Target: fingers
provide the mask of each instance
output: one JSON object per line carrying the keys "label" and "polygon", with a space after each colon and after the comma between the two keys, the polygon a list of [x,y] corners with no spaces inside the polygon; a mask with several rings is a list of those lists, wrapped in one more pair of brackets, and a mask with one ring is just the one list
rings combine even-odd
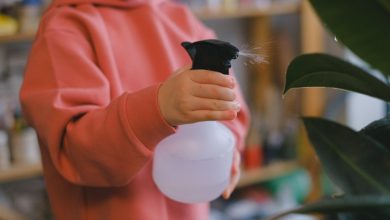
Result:
{"label": "fingers", "polygon": [[240,108],[239,102],[235,101],[236,97],[234,81],[232,77],[206,70],[189,70],[189,65],[177,71],[160,86],[158,93],[158,102],[162,116],[170,125],[175,126],[182,124],[192,123],[201,121],[224,120],[231,120],[235,119]]}
{"label": "fingers", "polygon": [[196,97],[202,98],[215,99],[229,101],[234,101],[236,98],[236,94],[234,90],[235,89],[219,86],[220,85],[202,84],[194,84],[194,86],[191,90],[191,94]]}
{"label": "fingers", "polygon": [[239,181],[240,176],[240,172],[235,173],[237,174],[231,176],[230,182],[228,186],[225,191],[224,191],[222,195],[224,199],[229,199],[233,191],[237,185]]}
{"label": "fingers", "polygon": [[181,101],[177,106],[176,110],[182,120],[182,123],[191,123],[199,121],[225,120],[232,120],[236,118],[237,114],[240,110],[240,106],[239,102],[235,101],[227,101],[208,99],[193,97]]}
{"label": "fingers", "polygon": [[193,70],[190,75],[190,79],[197,83],[202,84],[211,84],[218,85],[223,87],[234,88],[235,84],[233,77],[229,76],[216,72],[212,71],[200,70]]}
{"label": "fingers", "polygon": [[225,101],[213,99],[207,99],[194,97],[191,102],[190,102],[185,103],[189,106],[185,107],[186,108],[192,111],[203,110],[225,111],[227,111],[232,110],[237,112],[240,111],[240,103],[236,101]]}
{"label": "fingers", "polygon": [[239,154],[238,150],[235,150],[233,158],[233,162],[231,171],[231,175],[230,182],[228,186],[225,190],[222,195],[224,199],[228,199],[233,191],[237,185],[239,181],[240,177],[240,165],[241,161],[240,152]]}
{"label": "fingers", "polygon": [[237,112],[235,111],[230,110],[226,111],[220,111],[202,110],[198,110],[196,111],[192,111],[187,117],[189,121],[187,122],[198,121],[212,121],[217,120],[215,121],[224,120],[232,120],[237,117]]}

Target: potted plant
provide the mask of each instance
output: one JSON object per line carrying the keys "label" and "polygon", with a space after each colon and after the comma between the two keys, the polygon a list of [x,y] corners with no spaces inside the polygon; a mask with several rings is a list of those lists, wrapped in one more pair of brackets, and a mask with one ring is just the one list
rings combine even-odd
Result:
{"label": "potted plant", "polygon": [[[390,220],[390,115],[371,123],[361,130],[357,131],[333,121],[321,118],[309,117],[303,117],[303,122],[305,126],[310,140],[325,171],[333,182],[337,186],[343,191],[343,195],[309,204],[280,214],[270,219],[277,219],[282,216],[292,213],[337,213],[340,219],[359,220]],[[373,68],[381,72],[383,77],[375,77],[365,70],[339,58],[325,54],[307,54],[296,57],[289,65],[286,76],[285,93],[291,89],[306,87],[328,87],[351,91],[371,96],[384,101],[389,106],[390,99],[390,0],[310,0],[311,4],[327,29],[333,33],[339,41]]]}

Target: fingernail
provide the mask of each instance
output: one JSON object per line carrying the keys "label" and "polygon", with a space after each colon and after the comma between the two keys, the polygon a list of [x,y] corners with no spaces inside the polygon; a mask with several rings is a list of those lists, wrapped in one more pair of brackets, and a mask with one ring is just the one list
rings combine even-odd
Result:
{"label": "fingernail", "polygon": [[241,107],[241,106],[239,102],[234,102],[234,104],[233,105],[235,110],[239,111]]}
{"label": "fingernail", "polygon": [[225,197],[225,199],[229,199],[231,194],[231,191],[230,188]]}
{"label": "fingernail", "polygon": [[233,88],[235,84],[234,79],[232,76],[228,76],[232,89]]}
{"label": "fingernail", "polygon": [[229,198],[227,194],[225,193],[221,196],[226,200]]}

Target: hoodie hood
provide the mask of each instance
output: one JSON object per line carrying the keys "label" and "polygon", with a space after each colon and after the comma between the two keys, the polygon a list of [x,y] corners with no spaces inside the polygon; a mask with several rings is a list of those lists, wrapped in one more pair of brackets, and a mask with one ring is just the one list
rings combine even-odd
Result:
{"label": "hoodie hood", "polygon": [[119,7],[134,7],[142,4],[149,3],[154,3],[152,4],[158,3],[163,1],[165,0],[53,0],[53,5],[55,6],[68,5],[88,4],[93,4],[110,6]]}

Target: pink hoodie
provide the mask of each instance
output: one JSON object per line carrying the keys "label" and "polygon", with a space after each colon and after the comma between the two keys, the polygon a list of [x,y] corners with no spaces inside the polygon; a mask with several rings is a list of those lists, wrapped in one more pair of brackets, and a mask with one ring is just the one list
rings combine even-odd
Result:
{"label": "pink hoodie", "polygon": [[[174,70],[190,63],[189,57],[180,45],[181,41],[193,41],[214,37],[213,33],[207,29],[184,7],[169,1],[157,0],[55,0],[45,14],[33,46],[21,92],[22,107],[27,119],[38,132],[41,148],[45,179],[52,208],[57,220],[77,220],[81,219],[122,220],[126,219],[143,220],[204,220],[208,218],[208,204],[187,205],[175,202],[163,196],[153,183],[151,175],[151,159],[156,144],[164,138],[174,133],[175,129],[167,124],[160,114],[157,101],[157,93],[159,86]],[[248,120],[246,106],[242,103],[243,108],[235,120],[224,122],[235,134],[241,147],[246,133]]]}

